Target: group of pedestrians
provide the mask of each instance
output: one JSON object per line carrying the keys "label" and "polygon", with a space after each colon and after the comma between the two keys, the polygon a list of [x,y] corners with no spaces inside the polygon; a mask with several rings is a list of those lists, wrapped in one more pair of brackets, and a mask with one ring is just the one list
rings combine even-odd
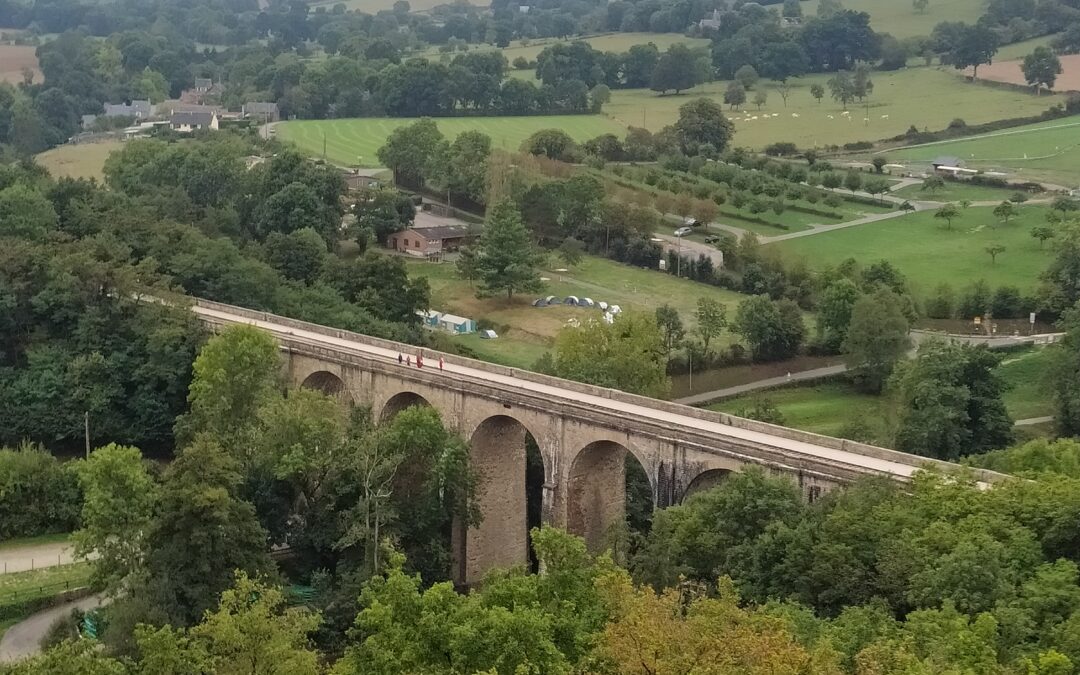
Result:
{"label": "group of pedestrians", "polygon": [[[399,365],[413,366],[413,360],[411,355],[403,355],[400,351],[397,358]],[[417,368],[423,368],[423,353],[421,349],[416,355],[415,364]],[[438,367],[440,371],[444,370],[444,359],[441,355],[438,360]]]}

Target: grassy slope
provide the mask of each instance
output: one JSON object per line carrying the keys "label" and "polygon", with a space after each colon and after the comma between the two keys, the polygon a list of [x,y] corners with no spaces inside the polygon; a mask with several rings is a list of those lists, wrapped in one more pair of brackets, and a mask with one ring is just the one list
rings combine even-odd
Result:
{"label": "grassy slope", "polygon": [[947,181],[944,189],[931,192],[922,190],[920,185],[908,186],[892,192],[893,196],[901,197],[913,200],[926,200],[946,202],[958,202],[963,200],[978,201],[1004,201],[1014,194],[1016,190],[1004,189],[961,182],[955,182]]}
{"label": "grassy slope", "polygon": [[[732,413],[754,406],[755,400],[766,399],[781,411],[786,426],[827,435],[836,435],[852,422],[859,421],[867,426],[879,441],[887,438],[888,401],[884,398],[859,393],[842,381],[837,381],[749,394],[712,404],[709,409]],[[1007,354],[998,372],[1013,387],[1003,396],[1011,416],[1016,420],[1053,414],[1050,390],[1045,384],[1051,365],[1050,354],[1043,349]]]}
{"label": "grassy slope", "polygon": [[[312,155],[321,156],[323,151],[323,134],[325,131],[327,157],[330,161],[345,165],[378,166],[377,151],[384,143],[386,138],[395,128],[412,123],[415,119],[401,118],[365,118],[359,119],[314,120],[292,121],[278,125],[276,134],[280,138],[295,142],[302,150]],[[495,147],[516,151],[524,139],[540,129],[561,128],[580,142],[607,132],[621,133],[623,129],[616,123],[600,115],[569,115],[564,116],[490,117],[470,117],[440,118],[436,120],[441,131],[451,139],[465,130],[479,130],[489,135]]]}
{"label": "grassy slope", "polygon": [[[1020,215],[1003,225],[991,214],[992,208],[970,208],[954,221],[951,232],[944,229],[944,221],[935,218],[931,210],[898,218],[771,244],[790,258],[804,257],[811,266],[820,267],[852,257],[865,264],[884,258],[896,265],[914,283],[917,292],[928,293],[938,284],[944,282],[960,288],[979,279],[985,279],[993,286],[1010,284],[1029,291],[1037,285],[1037,277],[1050,259],[1049,251],[1040,249],[1039,244],[1030,234],[1031,227],[1045,222],[1046,207],[1028,206],[1020,208]],[[991,245],[1004,245],[1006,249],[993,266],[985,248]]]}
{"label": "grassy slope", "polygon": [[91,178],[103,179],[103,164],[111,152],[122,149],[123,143],[118,141],[107,141],[98,143],[89,143],[73,145],[62,145],[39,154],[36,158],[39,163],[49,170],[54,177]]}
{"label": "grassy slope", "polygon": [[972,168],[993,169],[998,168],[1019,170],[1037,175],[1041,172],[1048,176],[1080,183],[1080,118],[1070,117],[953,141],[931,144],[888,152],[892,160],[907,160],[926,161],[940,155],[955,155],[965,160]]}
{"label": "grassy slope", "polygon": [[[886,32],[900,38],[930,34],[936,24],[943,21],[964,21],[971,24],[984,12],[985,0],[932,0],[926,12],[917,14],[909,0],[845,0],[841,3],[845,9],[868,12],[871,16],[871,25],[877,32]],[[818,0],[811,0],[803,3],[803,11],[805,16],[814,16],[817,10]]]}
{"label": "grassy slope", "polygon": [[[516,296],[509,304],[504,297],[478,299],[468,282],[458,277],[453,265],[409,261],[410,276],[425,276],[432,288],[432,308],[478,319],[487,318],[499,327],[509,324],[511,331],[500,331],[500,338],[494,341],[468,336],[460,339],[484,357],[508,365],[528,367],[549,348],[558,331],[572,318],[580,320],[599,316],[599,310],[560,306],[538,309],[531,306],[532,299],[545,295],[590,297],[594,300],[618,304],[624,309],[651,312],[664,303],[669,303],[678,309],[685,323],[692,325],[697,298],[704,296],[716,298],[726,305],[730,316],[744,296],[655,271],[645,270],[595,257],[587,257],[569,273],[542,272],[550,279],[543,293]],[[561,268],[561,263],[553,260],[548,269]]]}
{"label": "grassy slope", "polygon": [[[1063,98],[1054,96],[1042,96],[974,84],[966,84],[953,69],[935,67],[874,74],[875,90],[870,100],[869,115],[863,106],[852,106],[850,122],[841,118],[841,107],[826,97],[820,104],[810,95],[810,86],[815,83],[824,84],[831,75],[814,75],[790,81],[793,86],[786,108],[770,82],[759,83],[768,92],[768,102],[761,112],[753,106],[743,113],[728,113],[735,121],[735,144],[757,149],[775,141],[792,141],[803,147],[881,139],[902,134],[912,125],[933,130],[945,128],[952,119],[962,116],[969,124],[1040,113]],[[604,107],[606,114],[626,125],[643,126],[655,131],[677,120],[679,106],[696,97],[705,96],[721,102],[726,82],[703,84],[680,95],[659,96],[654,92],[642,89],[612,91],[612,101]],[[756,115],[758,120],[745,121]]]}
{"label": "grassy slope", "polygon": [[46,597],[86,585],[90,577],[92,567],[86,561],[67,565],[50,567],[44,569],[0,575],[0,602],[20,602],[41,597]]}

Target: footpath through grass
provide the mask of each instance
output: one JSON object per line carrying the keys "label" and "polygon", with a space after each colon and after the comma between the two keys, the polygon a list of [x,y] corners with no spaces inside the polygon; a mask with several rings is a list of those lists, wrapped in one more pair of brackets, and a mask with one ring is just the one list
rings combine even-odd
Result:
{"label": "footpath through grass", "polygon": [[[394,129],[415,122],[416,118],[354,118],[326,120],[302,120],[283,122],[275,127],[277,137],[296,144],[305,154],[322,158],[325,143],[326,159],[339,165],[373,167],[380,165],[376,153]],[[602,115],[558,115],[554,116],[514,116],[434,118],[440,130],[450,141],[463,131],[478,130],[491,137],[493,147],[516,152],[523,141],[538,130],[552,128],[561,129],[580,142],[605,133],[614,133],[621,136],[626,132],[623,126]]]}
{"label": "footpath through grass", "polygon": [[[946,221],[934,217],[934,211],[925,211],[891,219],[784,241],[767,245],[778,248],[789,260],[804,258],[814,269],[835,264],[852,257],[864,265],[882,259],[889,260],[907,276],[917,294],[929,294],[939,283],[947,283],[957,290],[983,278],[992,286],[1013,285],[1027,292],[1037,287],[1039,274],[1051,260],[1050,247],[1040,248],[1039,242],[1031,236],[1032,226],[1045,224],[1046,206],[1020,206],[1018,215],[1004,225],[993,215],[991,207],[973,207],[962,211],[960,217],[953,220],[951,230],[946,229]],[[1005,250],[992,262],[986,248],[993,245],[1005,246]]]}

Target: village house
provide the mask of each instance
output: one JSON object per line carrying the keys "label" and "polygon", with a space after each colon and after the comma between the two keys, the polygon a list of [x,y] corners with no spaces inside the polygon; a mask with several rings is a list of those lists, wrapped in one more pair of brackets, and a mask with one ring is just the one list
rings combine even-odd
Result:
{"label": "village house", "polygon": [[275,122],[280,120],[280,115],[277,103],[271,102],[247,102],[242,107],[242,114],[244,118],[254,119],[261,122]]}
{"label": "village house", "polygon": [[117,104],[104,103],[103,108],[103,115],[106,117],[129,117],[141,120],[151,117],[154,113],[154,107],[149,100],[136,100],[128,102]]}
{"label": "village house", "polygon": [[388,241],[389,247],[397,251],[424,258],[436,258],[445,253],[456,251],[462,246],[470,242],[474,237],[467,226],[446,225],[440,226],[420,228],[414,227],[392,234]]}
{"label": "village house", "polygon": [[181,111],[172,113],[170,119],[170,129],[183,133],[189,133],[196,130],[201,130],[210,129],[217,130],[219,127],[219,119],[216,112],[202,112]]}

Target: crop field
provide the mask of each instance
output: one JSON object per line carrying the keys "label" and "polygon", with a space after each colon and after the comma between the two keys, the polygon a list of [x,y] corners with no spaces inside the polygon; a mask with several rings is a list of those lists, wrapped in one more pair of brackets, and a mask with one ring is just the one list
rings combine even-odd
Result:
{"label": "crop field", "polygon": [[[948,282],[956,291],[979,279],[985,279],[991,286],[1010,285],[1029,291],[1037,287],[1039,274],[1052,258],[1048,245],[1043,249],[1030,233],[1033,226],[1045,223],[1046,206],[1021,206],[1019,215],[1002,224],[993,214],[990,207],[965,209],[953,222],[951,230],[945,230],[946,222],[934,217],[934,211],[925,211],[897,218],[770,244],[790,259],[804,258],[810,266],[818,268],[837,264],[850,256],[865,265],[880,259],[888,260],[907,276],[917,294],[928,294],[939,284]],[[993,264],[985,249],[993,244],[1006,247]]]}
{"label": "crop field", "polygon": [[1025,175],[1044,176],[1050,180],[1060,180],[1068,186],[1080,182],[1080,117],[1070,117],[961,139],[928,144],[888,151],[889,159],[927,162],[937,156],[946,155],[956,156],[964,160],[969,167],[987,170],[1023,171]]}
{"label": "crop field", "polygon": [[[323,155],[325,133],[325,147],[327,160],[340,165],[357,166],[379,166],[376,154],[390,133],[398,127],[415,122],[410,118],[359,118],[349,119],[289,121],[276,126],[277,137],[296,143],[306,153],[316,156]],[[600,115],[567,115],[563,116],[525,116],[437,118],[436,122],[443,134],[452,139],[462,132],[470,130],[482,131],[490,136],[494,147],[515,151],[525,139],[538,130],[556,127],[565,131],[576,140],[581,141],[609,132],[620,134],[624,131],[616,122]]]}
{"label": "crop field", "polygon": [[89,178],[103,179],[103,163],[112,152],[121,149],[124,144],[120,141],[104,141],[104,142],[62,145],[44,152],[36,156],[37,161],[48,170],[54,177]]}
{"label": "crop field", "polygon": [[[917,36],[928,36],[939,22],[948,21],[964,21],[971,23],[984,12],[986,0],[931,0],[927,10],[921,13],[915,11],[911,2],[904,0],[844,0],[842,4],[845,9],[868,12],[871,17],[871,24],[875,31],[889,33],[898,38]],[[810,0],[802,3],[804,16],[814,16],[817,10],[818,0]]]}
{"label": "crop field", "polygon": [[[978,77],[982,79],[1026,86],[1027,82],[1022,71],[1022,58],[1011,60],[1004,60],[999,57],[991,64],[982,66],[979,70]],[[1058,91],[1080,90],[1080,54],[1059,55],[1063,71],[1056,79],[1054,89]],[[966,73],[971,74],[970,68]]]}
{"label": "crop field", "polygon": [[6,82],[14,84],[21,83],[24,77],[23,70],[28,68],[33,74],[34,82],[41,82],[43,78],[36,55],[36,47],[32,46],[12,45],[0,45],[0,82]]}
{"label": "crop field", "polygon": [[[810,86],[816,83],[825,85],[830,75],[817,75],[791,80],[792,87],[786,107],[773,82],[765,80],[756,85],[766,91],[768,99],[762,109],[746,104],[741,112],[729,111],[728,116],[735,121],[735,145],[757,149],[777,141],[792,141],[802,148],[869,140],[877,140],[902,134],[911,126],[939,131],[959,116],[970,124],[1039,113],[1064,99],[1060,96],[1042,96],[964,82],[959,74],[951,68],[921,68],[873,74],[874,92],[866,103],[850,105],[849,116],[842,115],[842,107],[826,96],[820,103],[810,95]],[[660,96],[648,89],[613,90],[611,102],[604,106],[605,114],[627,126],[641,126],[656,131],[677,120],[679,106],[701,95],[721,103],[727,82],[715,82],[701,85],[679,95]]]}

